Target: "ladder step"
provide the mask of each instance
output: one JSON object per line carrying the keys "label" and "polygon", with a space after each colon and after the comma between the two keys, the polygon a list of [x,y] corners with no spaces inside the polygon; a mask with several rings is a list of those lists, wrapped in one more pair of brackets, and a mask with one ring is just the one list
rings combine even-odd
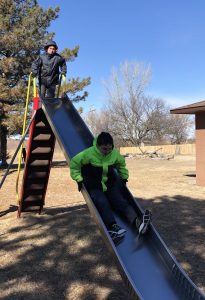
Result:
{"label": "ladder step", "polygon": [[52,154],[51,150],[49,153],[42,153],[38,152],[40,153],[37,152],[33,153],[33,152],[31,153],[29,158],[30,158],[31,161],[36,160],[46,160],[50,159],[50,157]]}
{"label": "ladder step", "polygon": [[42,133],[36,134],[34,133],[33,137],[33,141],[50,141],[53,139],[53,135],[52,133],[44,134],[40,134]]}
{"label": "ladder step", "polygon": [[22,210],[24,210],[25,208],[32,207],[36,206],[34,207],[38,206],[38,207],[42,205],[42,201],[36,200],[31,200],[33,201],[29,201],[25,202],[25,200],[22,204]]}
{"label": "ladder step", "polygon": [[40,184],[44,185],[46,181],[47,177],[47,173],[44,173],[46,174],[42,177],[37,177],[33,176],[33,178],[29,177],[27,180],[27,185],[30,186],[34,184]]}
{"label": "ladder step", "polygon": [[36,128],[43,128],[48,126],[48,122],[45,122],[44,120],[44,122],[40,120],[36,122],[35,127]]}
{"label": "ladder step", "polygon": [[47,179],[47,170],[45,171],[46,170],[41,171],[43,170],[39,170],[31,169],[33,170],[28,170],[28,178],[29,182],[31,180],[45,180],[46,177]]}
{"label": "ladder step", "polygon": [[31,155],[40,154],[48,154],[48,155],[53,153],[53,149],[50,147],[39,147],[35,148],[33,151],[32,149]]}
{"label": "ladder step", "polygon": [[33,140],[31,146],[31,151],[32,151],[37,148],[40,147],[49,147],[53,146],[53,141],[45,140]]}
{"label": "ladder step", "polygon": [[30,165],[29,168],[28,173],[29,171],[29,174],[33,172],[37,173],[36,172],[36,171],[39,172],[43,172],[47,174],[47,173],[49,169],[49,165]]}
{"label": "ladder step", "polygon": [[42,202],[42,195],[29,195],[23,198],[23,203],[27,203],[31,202],[36,201],[39,203]]}
{"label": "ladder step", "polygon": [[36,182],[34,181],[30,183],[28,181],[27,183],[27,187],[26,185],[25,191],[40,190],[42,191],[44,189],[45,185],[45,181],[43,182]]}
{"label": "ladder step", "polygon": [[50,160],[46,159],[48,160],[33,159],[30,161],[29,167],[45,166],[48,166],[50,162]]}
{"label": "ladder step", "polygon": [[42,196],[44,192],[44,189],[40,188],[42,189],[32,189],[26,188],[24,192],[24,195],[25,199],[30,196]]}
{"label": "ladder step", "polygon": [[52,132],[50,128],[51,127],[42,126],[44,127],[36,127],[34,130],[34,134],[35,136],[41,134],[52,134]]}

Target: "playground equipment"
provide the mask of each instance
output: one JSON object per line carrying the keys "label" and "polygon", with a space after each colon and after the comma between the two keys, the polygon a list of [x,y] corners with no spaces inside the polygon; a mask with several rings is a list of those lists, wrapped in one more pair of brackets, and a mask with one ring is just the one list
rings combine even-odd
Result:
{"label": "playground equipment", "polygon": [[[137,240],[137,232],[124,220],[114,212],[118,224],[127,230],[126,236],[123,242],[116,246],[111,239],[100,216],[93,203],[85,187],[83,187],[82,193],[90,211],[101,231],[104,241],[114,257],[115,261],[133,299],[156,300],[201,300],[205,299],[205,295],[201,292],[182,269],[165,244],[152,224],[151,223],[149,233]],[[68,163],[72,157],[84,149],[92,145],[93,137],[91,133],[70,100],[66,96],[62,98],[48,99],[42,100],[42,108],[38,99],[35,99],[34,106],[36,113],[32,123],[29,136],[27,153],[18,211],[18,215],[28,210],[36,208],[41,212],[43,207],[53,154],[56,137]],[[120,179],[116,185],[138,213],[142,215],[142,210],[139,204],[134,198],[126,186],[120,184]]]}
{"label": "playground equipment", "polygon": [[24,211],[38,208],[40,213],[42,212],[47,187],[55,143],[55,137],[47,120],[43,111],[39,108],[36,113],[35,118],[30,129],[24,173],[19,202],[18,213],[19,218],[22,211]]}

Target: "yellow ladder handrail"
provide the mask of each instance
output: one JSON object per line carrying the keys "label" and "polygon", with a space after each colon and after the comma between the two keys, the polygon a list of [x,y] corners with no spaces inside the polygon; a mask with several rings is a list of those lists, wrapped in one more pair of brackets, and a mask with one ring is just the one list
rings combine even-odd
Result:
{"label": "yellow ladder handrail", "polygon": [[[29,101],[30,89],[31,83],[32,73],[30,73],[28,83],[27,93],[26,102],[25,110],[24,115],[23,127],[22,132],[22,136],[24,136],[26,127],[27,116],[28,112],[28,107]],[[20,172],[22,160],[23,144],[23,142],[20,148],[18,160],[18,166],[16,182],[16,193],[17,203],[19,203],[19,197],[18,188]],[[35,98],[37,94],[36,89],[36,80],[37,79],[33,78],[33,86],[34,92],[34,96]]]}
{"label": "yellow ladder handrail", "polygon": [[33,97],[37,97],[37,90],[36,81],[36,77],[34,77],[33,80]]}

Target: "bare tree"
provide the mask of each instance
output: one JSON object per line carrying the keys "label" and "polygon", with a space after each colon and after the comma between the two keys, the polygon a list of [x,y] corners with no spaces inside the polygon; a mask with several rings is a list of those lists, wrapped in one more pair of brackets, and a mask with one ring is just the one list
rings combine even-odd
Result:
{"label": "bare tree", "polygon": [[[151,73],[150,68],[138,63],[130,63],[126,62],[120,66],[120,71],[113,70],[112,75],[110,80],[105,82],[108,99],[103,114],[109,117],[106,124],[107,128],[113,135],[117,139],[122,141],[128,145],[140,146],[142,142],[148,142],[151,144],[156,144],[169,139],[179,142],[181,138],[184,139],[187,133],[187,129],[190,124],[186,118],[181,118],[181,122],[184,121],[183,125],[178,121],[170,116],[169,107],[164,100],[145,95],[145,89],[150,80]],[[99,115],[97,118],[99,125]],[[174,124],[172,123],[174,119]]]}
{"label": "bare tree", "polygon": [[110,119],[109,114],[105,111],[101,110],[103,111],[97,112],[96,109],[92,110],[91,110],[86,114],[85,119],[86,123],[93,134],[95,136],[101,132],[104,131],[108,132],[109,130],[110,132]]}
{"label": "bare tree", "polygon": [[170,115],[169,118],[168,123],[167,134],[172,145],[173,144],[179,144],[184,143],[188,140],[187,139],[191,137],[192,133],[192,129],[194,126],[194,120],[188,115]]}

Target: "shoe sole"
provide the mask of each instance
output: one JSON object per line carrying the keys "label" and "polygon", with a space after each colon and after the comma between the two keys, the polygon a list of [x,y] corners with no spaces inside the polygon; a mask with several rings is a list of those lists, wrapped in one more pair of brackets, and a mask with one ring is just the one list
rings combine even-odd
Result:
{"label": "shoe sole", "polygon": [[119,240],[122,240],[125,236],[125,231],[126,233],[125,229],[121,234],[111,231],[109,231],[110,236],[112,239],[114,243]]}
{"label": "shoe sole", "polygon": [[116,235],[118,236],[112,237],[112,239],[115,245],[117,245],[124,239],[125,235],[120,235],[122,236]]}
{"label": "shoe sole", "polygon": [[121,236],[125,234],[126,232],[126,230],[124,229],[120,229],[118,232],[110,230],[108,231],[111,235],[114,234],[112,235],[117,235]]}
{"label": "shoe sole", "polygon": [[143,221],[139,228],[139,234],[145,234],[147,230],[151,220],[151,214],[149,210],[145,210],[145,212],[143,216]]}

